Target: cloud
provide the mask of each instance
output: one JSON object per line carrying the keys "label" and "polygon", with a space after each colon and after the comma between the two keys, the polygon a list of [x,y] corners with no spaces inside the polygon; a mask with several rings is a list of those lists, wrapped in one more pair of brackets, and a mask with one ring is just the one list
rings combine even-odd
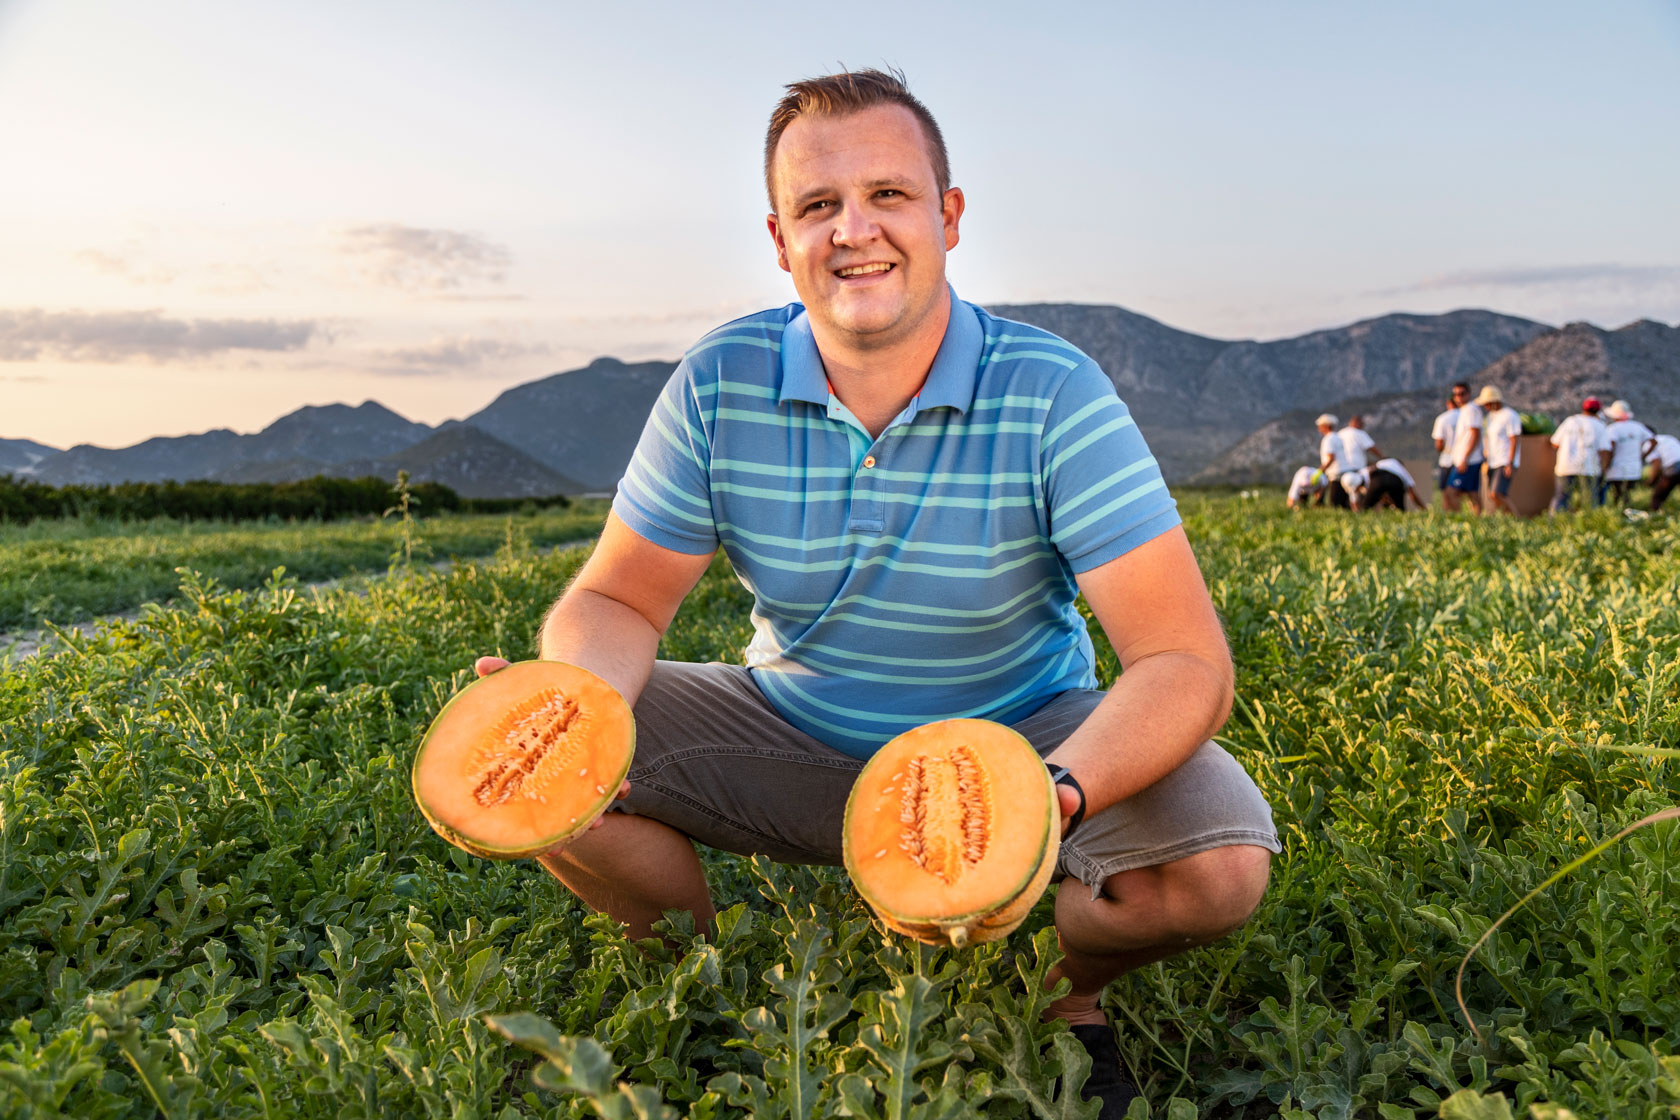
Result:
{"label": "cloud", "polygon": [[431,375],[475,370],[491,363],[503,363],[531,355],[548,353],[550,347],[489,338],[458,337],[437,339],[423,346],[377,352],[375,368],[377,372],[396,375]]}
{"label": "cloud", "polygon": [[474,234],[448,230],[421,229],[392,223],[348,228],[339,233],[339,251],[353,260],[361,274],[379,285],[414,292],[444,293],[479,284],[499,285],[505,282],[506,270],[512,259],[508,248]]}
{"label": "cloud", "polygon": [[236,350],[291,351],[303,348],[323,327],[313,320],[193,319],[166,318],[160,311],[51,312],[38,309],[0,310],[0,361],[122,361],[138,359],[153,361],[210,356]]}
{"label": "cloud", "polygon": [[141,267],[130,257],[95,249],[83,249],[73,254],[74,259],[102,274],[123,279],[135,284],[147,286],[172,284],[176,278],[176,274],[160,267]]}
{"label": "cloud", "polygon": [[1525,267],[1458,271],[1427,278],[1414,284],[1370,293],[1374,295],[1394,295],[1414,292],[1478,288],[1544,288],[1590,286],[1596,287],[1647,288],[1680,284],[1680,266],[1635,265],[1616,263]]}

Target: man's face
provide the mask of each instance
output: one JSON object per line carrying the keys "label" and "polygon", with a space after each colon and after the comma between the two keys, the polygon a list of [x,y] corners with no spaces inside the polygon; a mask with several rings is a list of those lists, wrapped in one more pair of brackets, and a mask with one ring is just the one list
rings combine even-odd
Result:
{"label": "man's face", "polygon": [[958,243],[958,224],[965,205],[961,191],[954,187],[940,194],[920,123],[902,106],[884,105],[841,117],[800,117],[781,136],[772,165],[776,211],[767,218],[780,266],[791,274],[797,293],[815,322],[853,346],[869,349],[888,347],[911,337],[941,312],[946,298],[945,253]]}
{"label": "man's face", "polygon": [[1452,392],[1451,403],[1453,407],[1459,407],[1465,404],[1469,398],[1469,390],[1466,388],[1461,388],[1455,387]]}

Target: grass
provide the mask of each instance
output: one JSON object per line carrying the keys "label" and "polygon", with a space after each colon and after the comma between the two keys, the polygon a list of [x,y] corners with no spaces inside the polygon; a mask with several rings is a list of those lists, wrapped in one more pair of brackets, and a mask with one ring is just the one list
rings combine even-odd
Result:
{"label": "grass", "polygon": [[[0,631],[38,626],[48,621],[64,624],[103,614],[124,611],[173,595],[181,579],[177,569],[190,568],[230,588],[258,588],[281,566],[305,583],[383,571],[401,557],[405,531],[399,519],[329,523],[150,521],[131,523],[89,518],[0,527]],[[488,555],[504,543],[511,532],[535,545],[546,546],[593,537],[605,518],[606,501],[584,499],[569,507],[516,515],[439,515],[416,524],[433,558]]]}
{"label": "grass", "polygon": [[[0,676],[0,981],[0,1114],[102,1116],[1076,1116],[1080,1056],[1067,1033],[1036,1024],[1037,982],[1055,954],[1046,901],[1008,941],[962,952],[919,950],[879,931],[837,870],[778,867],[707,853],[722,918],[711,942],[673,925],[674,950],[629,944],[609,921],[587,915],[532,864],[476,861],[437,840],[412,806],[406,771],[416,737],[480,654],[528,655],[539,616],[584,553],[537,554],[516,540],[495,558],[440,574],[420,567],[351,594],[302,595],[288,576],[242,592],[189,580],[176,602]],[[1485,1038],[1458,1014],[1453,981],[1466,952],[1513,903],[1629,824],[1680,801],[1674,759],[1622,749],[1680,746],[1680,537],[1673,517],[1628,526],[1609,515],[1520,523],[1286,512],[1268,503],[1188,496],[1185,519],[1236,652],[1240,705],[1221,736],[1270,798],[1285,847],[1263,907],[1238,935],[1121,979],[1106,999],[1155,1117],[1668,1117],[1679,1102],[1680,826],[1646,827],[1545,889],[1489,937],[1464,975],[1464,996]],[[663,655],[733,659],[749,635],[744,591],[719,561],[678,615]]]}

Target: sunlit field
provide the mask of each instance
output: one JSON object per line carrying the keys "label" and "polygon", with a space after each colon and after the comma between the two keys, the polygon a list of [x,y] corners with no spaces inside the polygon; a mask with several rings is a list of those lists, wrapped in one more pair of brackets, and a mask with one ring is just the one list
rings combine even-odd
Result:
{"label": "sunlit field", "polygon": [[[421,522],[411,561],[388,524],[0,538],[0,623],[173,600],[0,672],[0,1020],[0,1115],[23,1117],[1077,1117],[1085,1056],[1069,1033],[1037,1022],[1040,979],[1056,955],[1047,899],[1009,940],[963,951],[920,949],[874,924],[838,869],[789,868],[706,854],[721,917],[710,939],[673,919],[668,947],[630,944],[610,921],[588,916],[532,862],[489,863],[445,846],[414,809],[407,772],[418,736],[481,653],[530,657],[539,616],[586,554],[537,547],[594,533],[593,525],[502,517]],[[1271,799],[1284,845],[1263,907],[1236,936],[1123,978],[1106,997],[1128,1063],[1149,1098],[1134,1117],[1671,1117],[1680,1099],[1680,838],[1673,820],[1639,830],[1518,908],[1466,965],[1461,1013],[1454,979],[1476,939],[1522,896],[1626,826],[1680,802],[1680,518],[1630,523],[1609,512],[1530,522],[1285,510],[1272,495],[1186,497],[1180,504],[1235,652],[1239,701],[1221,737]],[[719,560],[670,629],[665,657],[733,660],[750,635],[745,593]],[[95,596],[99,577],[154,563],[171,578]],[[355,588],[306,593],[298,581],[390,568]],[[426,561],[454,554],[495,554],[438,571]]]}

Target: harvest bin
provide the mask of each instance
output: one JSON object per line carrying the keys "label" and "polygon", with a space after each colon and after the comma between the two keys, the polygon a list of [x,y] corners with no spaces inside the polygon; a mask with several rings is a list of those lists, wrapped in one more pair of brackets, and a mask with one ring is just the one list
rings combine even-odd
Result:
{"label": "harvest bin", "polygon": [[1534,516],[1549,509],[1554,490],[1554,472],[1557,450],[1551,445],[1549,434],[1521,435],[1518,441],[1520,464],[1513,476],[1509,499],[1515,512],[1523,516]]}

